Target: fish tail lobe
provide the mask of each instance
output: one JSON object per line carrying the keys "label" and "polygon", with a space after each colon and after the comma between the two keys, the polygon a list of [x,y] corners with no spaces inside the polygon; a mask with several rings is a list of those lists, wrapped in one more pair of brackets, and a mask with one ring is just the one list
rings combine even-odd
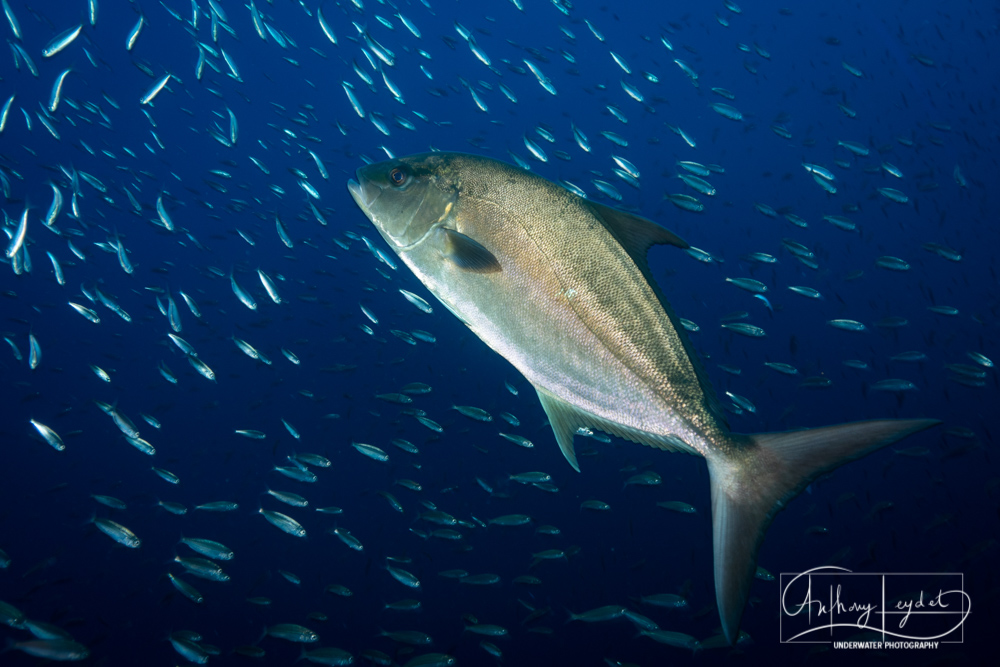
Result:
{"label": "fish tail lobe", "polygon": [[777,512],[817,477],[846,463],[941,422],[931,419],[908,420],[871,420],[803,430],[749,435],[732,434],[734,446],[725,450],[729,453],[708,457],[711,486],[714,553],[714,576],[717,602],[724,634],[731,645],[736,640],[743,611],[754,575],[758,550],[764,534]]}

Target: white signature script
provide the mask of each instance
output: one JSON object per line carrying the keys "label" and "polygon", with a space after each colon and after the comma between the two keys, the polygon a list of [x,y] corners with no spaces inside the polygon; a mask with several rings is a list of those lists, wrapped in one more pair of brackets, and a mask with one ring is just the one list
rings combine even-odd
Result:
{"label": "white signature script", "polygon": [[[917,599],[900,599],[881,611],[878,602],[849,599],[839,583],[830,586],[824,599],[817,598],[813,590],[813,575],[832,575],[838,573],[852,573],[847,569],[834,566],[821,566],[799,574],[791,579],[781,592],[781,608],[783,613],[789,616],[808,614],[810,628],[786,640],[791,641],[811,633],[841,627],[868,630],[902,639],[931,640],[943,638],[962,626],[971,611],[971,598],[962,590],[949,590],[939,589],[936,594],[925,595],[923,590]],[[915,636],[902,634],[911,615],[922,610],[954,615],[956,622],[942,633],[929,636]],[[805,594],[800,603],[790,603],[792,587],[803,577],[807,577]],[[873,614],[882,617],[882,626],[872,623]],[[889,629],[886,618],[893,618],[893,627]],[[822,624],[813,627],[814,618]],[[898,623],[894,620],[895,616],[900,616]]]}

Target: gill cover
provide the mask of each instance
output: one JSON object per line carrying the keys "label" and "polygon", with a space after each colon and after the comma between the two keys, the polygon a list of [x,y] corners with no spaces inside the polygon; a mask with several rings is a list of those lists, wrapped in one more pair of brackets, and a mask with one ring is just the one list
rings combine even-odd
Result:
{"label": "gill cover", "polygon": [[422,241],[437,226],[445,220],[458,197],[457,187],[442,176],[437,169],[427,165],[430,159],[422,160],[419,155],[367,165],[358,170],[358,186],[350,186],[352,196],[369,218],[395,250],[404,251]]}

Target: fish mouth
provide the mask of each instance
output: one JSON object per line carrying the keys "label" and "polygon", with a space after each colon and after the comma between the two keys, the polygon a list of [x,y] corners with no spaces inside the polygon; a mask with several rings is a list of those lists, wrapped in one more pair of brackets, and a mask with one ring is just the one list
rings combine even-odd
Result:
{"label": "fish mouth", "polygon": [[358,180],[350,179],[347,185],[349,191],[357,205],[367,214],[369,214],[371,206],[382,192],[381,188],[362,176],[360,168],[356,173]]}

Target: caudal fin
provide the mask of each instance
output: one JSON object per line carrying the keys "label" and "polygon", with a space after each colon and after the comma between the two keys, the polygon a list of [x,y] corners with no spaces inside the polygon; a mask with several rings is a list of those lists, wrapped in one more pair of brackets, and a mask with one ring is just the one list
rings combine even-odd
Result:
{"label": "caudal fin", "polygon": [[910,435],[940,423],[931,419],[914,420],[873,420],[798,431],[749,435],[733,435],[735,447],[724,456],[710,457],[708,461],[711,483],[716,597],[724,634],[731,645],[735,641],[756,566],[756,556],[764,534],[776,513],[819,475]]}

